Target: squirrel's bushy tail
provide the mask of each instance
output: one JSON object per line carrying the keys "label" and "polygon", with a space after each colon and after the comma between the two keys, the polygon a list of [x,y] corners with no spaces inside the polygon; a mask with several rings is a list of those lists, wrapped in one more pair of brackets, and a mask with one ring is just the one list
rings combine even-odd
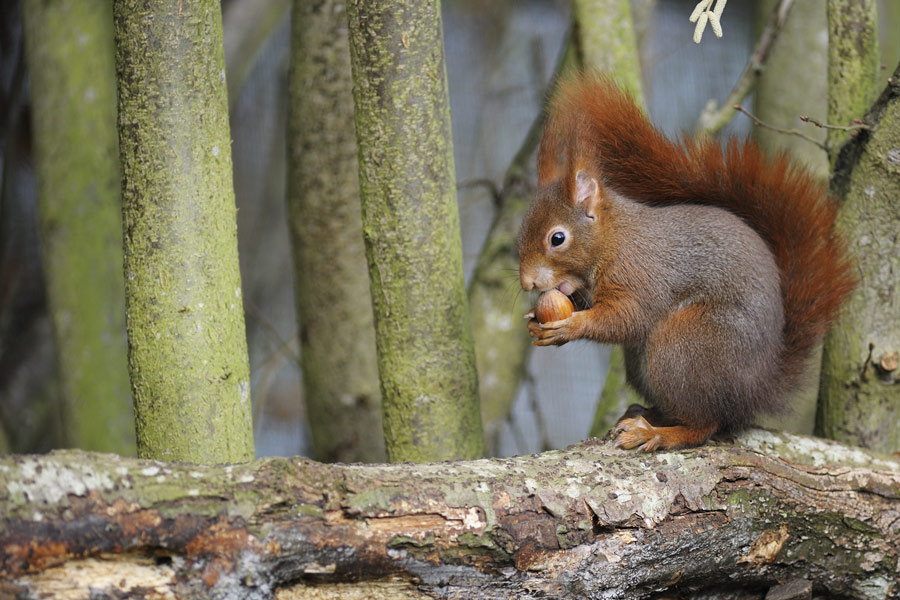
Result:
{"label": "squirrel's bushy tail", "polygon": [[820,341],[855,284],[851,263],[846,257],[844,244],[833,227],[838,206],[828,195],[826,188],[803,169],[796,167],[784,153],[768,158],[752,143],[732,140],[723,146],[712,139],[672,141],[651,124],[642,109],[609,78],[599,74],[584,74],[563,80],[552,99],[550,112],[538,156],[539,184],[558,178],[567,169],[591,167],[607,185],[633,199],[650,204],[692,203],[718,206],[735,213],[759,233],[772,250],[780,271],[785,316],[784,345],[779,386],[783,392],[795,387],[814,346]]}

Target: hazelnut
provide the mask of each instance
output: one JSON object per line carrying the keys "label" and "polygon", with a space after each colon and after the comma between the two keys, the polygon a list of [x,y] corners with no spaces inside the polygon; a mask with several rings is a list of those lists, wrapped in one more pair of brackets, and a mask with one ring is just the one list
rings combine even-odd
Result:
{"label": "hazelnut", "polygon": [[574,305],[570,299],[557,289],[552,289],[541,294],[537,301],[534,311],[535,316],[540,323],[544,323],[566,319],[574,312]]}

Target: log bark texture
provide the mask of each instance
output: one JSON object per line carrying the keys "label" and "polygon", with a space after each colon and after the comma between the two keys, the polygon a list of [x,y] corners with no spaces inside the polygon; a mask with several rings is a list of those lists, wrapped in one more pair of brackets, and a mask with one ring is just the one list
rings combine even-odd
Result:
{"label": "log bark texture", "polygon": [[820,598],[900,598],[900,461],[823,440],[754,430],[735,441],[682,452],[646,454],[624,452],[596,440],[563,450],[516,458],[410,465],[326,465],[299,458],[270,458],[239,465],[200,466],[69,451],[42,456],[6,456],[0,461],[0,593],[26,598],[131,597],[302,598],[651,598],[665,592],[691,598],[719,590],[745,590],[759,597],[785,581],[811,586]]}

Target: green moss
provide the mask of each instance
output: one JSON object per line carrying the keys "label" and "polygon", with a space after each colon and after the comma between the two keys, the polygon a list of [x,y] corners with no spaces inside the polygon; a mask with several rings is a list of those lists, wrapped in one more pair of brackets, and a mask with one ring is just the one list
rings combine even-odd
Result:
{"label": "green moss", "polygon": [[[829,37],[828,123],[841,126],[851,125],[854,119],[862,118],[878,94],[880,86],[880,58],[878,34],[877,0],[827,0],[827,14]],[[831,128],[826,139],[832,166],[835,164],[840,147],[850,138],[850,132]]]}
{"label": "green moss", "polygon": [[324,512],[319,506],[304,504],[294,507],[294,509],[299,515],[317,518],[324,518]]}
{"label": "green moss", "polygon": [[431,549],[434,545],[434,536],[430,534],[421,539],[417,539],[406,536],[399,535],[394,537],[386,543],[388,548],[405,548],[412,547],[422,549]]}

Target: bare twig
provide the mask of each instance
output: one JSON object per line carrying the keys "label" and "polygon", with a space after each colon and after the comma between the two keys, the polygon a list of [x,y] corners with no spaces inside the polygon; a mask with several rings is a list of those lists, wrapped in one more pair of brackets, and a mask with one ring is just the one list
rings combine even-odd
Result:
{"label": "bare twig", "polygon": [[859,118],[853,120],[854,124],[849,126],[832,125],[832,124],[823,123],[811,117],[804,115],[799,116],[801,121],[810,123],[818,127],[826,129],[831,129],[854,132],[861,130],[869,130],[872,128],[867,125]]}
{"label": "bare twig", "polygon": [[[827,151],[828,149],[826,144],[811,137],[796,129],[784,129],[770,124],[763,121],[747,110],[740,105],[734,105],[733,109],[746,115],[753,121],[755,125],[780,133],[799,137]],[[868,130],[872,129],[860,119],[855,119],[853,125],[847,126],[840,126],[823,123],[813,118],[803,115],[798,117],[802,122],[810,123],[821,128],[848,131],[852,132],[851,135],[855,136],[859,130]]]}
{"label": "bare twig", "polygon": [[762,33],[742,73],[722,107],[718,109],[714,100],[710,101],[702,112],[698,120],[697,132],[712,135],[721,130],[731,119],[735,115],[731,108],[740,102],[748,95],[755,85],[758,75],[762,70],[772,46],[775,40],[785,24],[788,14],[793,4],[793,0],[780,0]]}
{"label": "bare twig", "polygon": [[[758,126],[780,133],[790,135],[794,135],[812,143],[826,151],[825,144],[811,137],[796,129],[783,129],[762,121],[754,115],[745,109],[740,105],[734,105],[733,109],[746,115]],[[800,120],[804,120],[802,116]]]}

